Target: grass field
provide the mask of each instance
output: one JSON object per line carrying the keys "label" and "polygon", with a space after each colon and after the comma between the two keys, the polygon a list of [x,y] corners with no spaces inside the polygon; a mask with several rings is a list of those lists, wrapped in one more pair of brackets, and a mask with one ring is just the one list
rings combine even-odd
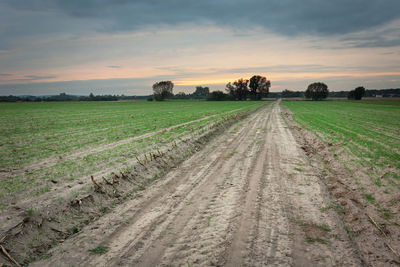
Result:
{"label": "grass field", "polygon": [[[41,103],[26,103],[0,104],[0,177],[0,200],[8,196],[34,188],[30,195],[38,195],[51,190],[53,182],[60,183],[67,181],[72,181],[79,177],[90,175],[103,170],[110,171],[129,166],[129,162],[137,156],[179,139],[198,133],[217,122],[234,113],[253,110],[260,106],[264,102],[219,102],[185,101],[168,101],[164,102],[85,102]],[[3,201],[2,208],[6,207]]]}
{"label": "grass field", "polygon": [[364,101],[285,101],[284,103],[294,114],[294,118],[300,125],[309,130],[322,139],[330,148],[334,155],[352,174],[355,186],[359,188],[369,202],[381,208],[387,205],[389,201],[395,202],[400,190],[400,101],[366,100]]}
{"label": "grass field", "polygon": [[392,99],[373,99],[369,98],[371,99],[353,100],[349,100],[351,101],[345,100],[343,100],[341,101],[348,102],[361,104],[365,104],[382,105],[387,105],[396,106],[400,106],[400,99],[396,98]]}

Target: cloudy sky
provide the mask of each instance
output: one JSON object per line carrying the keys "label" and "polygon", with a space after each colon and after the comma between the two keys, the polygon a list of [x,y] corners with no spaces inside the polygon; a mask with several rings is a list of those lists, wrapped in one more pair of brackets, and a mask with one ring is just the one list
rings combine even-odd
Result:
{"label": "cloudy sky", "polygon": [[44,95],[65,92],[72,94],[116,94],[139,95],[150,94],[152,83],[162,80],[172,80],[175,84],[174,92],[192,92],[195,86],[201,85],[222,90],[227,82],[240,78],[249,78],[254,74],[262,74],[272,81],[271,91],[292,90],[304,90],[309,83],[316,81],[326,82],[330,90],[350,90],[360,85],[370,88],[400,88],[400,0],[202,0],[0,0],[0,95]]}

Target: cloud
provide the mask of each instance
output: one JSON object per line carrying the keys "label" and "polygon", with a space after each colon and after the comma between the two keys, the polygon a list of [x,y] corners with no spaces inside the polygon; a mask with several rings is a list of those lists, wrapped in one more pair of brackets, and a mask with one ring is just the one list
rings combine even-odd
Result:
{"label": "cloud", "polygon": [[391,47],[400,45],[400,20],[396,20],[379,28],[372,30],[364,30],[356,33],[346,34],[340,38],[342,46],[354,47],[359,48],[382,47]]}
{"label": "cloud", "polygon": [[130,1],[126,0],[89,0],[85,1],[77,0],[57,0],[53,1],[43,0],[32,1],[28,0],[8,0],[9,6],[16,10],[26,10],[39,13],[57,13],[78,19],[97,20],[101,21],[95,28],[100,31],[129,31],[151,26],[158,27],[165,25],[175,25],[185,23],[210,23],[222,26],[238,28],[246,30],[253,27],[261,27],[285,35],[315,34],[320,35],[343,34],[361,31],[384,25],[400,18],[400,0],[339,0],[331,1],[309,0],[218,0],[187,1],[183,0],[157,1],[141,0]]}
{"label": "cloud", "polygon": [[12,74],[4,73],[0,73],[0,77],[5,77],[12,76]]}
{"label": "cloud", "polygon": [[118,65],[111,65],[106,67],[114,69],[117,69],[122,67]]}

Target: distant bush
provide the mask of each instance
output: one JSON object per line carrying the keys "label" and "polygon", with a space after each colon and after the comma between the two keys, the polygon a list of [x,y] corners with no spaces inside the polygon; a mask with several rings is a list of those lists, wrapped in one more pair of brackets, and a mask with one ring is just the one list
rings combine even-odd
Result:
{"label": "distant bush", "polygon": [[354,90],[352,90],[348,92],[347,98],[350,100],[350,99],[354,99]]}
{"label": "distant bush", "polygon": [[281,97],[284,98],[300,97],[304,97],[304,92],[300,91],[293,91],[286,89],[283,92],[282,90]]}
{"label": "distant bush", "polygon": [[327,98],[327,97],[329,93],[328,86],[325,84],[320,82],[316,82],[309,85],[305,93],[305,97],[314,100],[321,100]]}
{"label": "distant bush", "polygon": [[207,99],[209,101],[225,101],[230,99],[229,95],[228,95],[221,91],[214,91],[210,93]]}
{"label": "distant bush", "polygon": [[183,92],[178,92],[180,93],[175,94],[173,98],[176,99],[189,99],[189,95],[187,95]]}
{"label": "distant bush", "polygon": [[366,91],[364,87],[360,86],[351,91],[349,91],[348,95],[348,99],[361,100],[364,95],[365,95]]}

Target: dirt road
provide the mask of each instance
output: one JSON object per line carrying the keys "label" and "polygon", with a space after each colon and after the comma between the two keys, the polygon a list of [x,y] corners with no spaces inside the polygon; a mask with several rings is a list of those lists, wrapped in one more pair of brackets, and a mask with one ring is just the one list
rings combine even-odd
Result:
{"label": "dirt road", "polygon": [[[187,266],[210,265],[241,266],[289,265],[302,266],[361,265],[361,260],[354,245],[349,239],[336,212],[330,208],[332,204],[324,185],[307,160],[306,156],[296,142],[282,117],[280,105],[276,102],[260,110],[231,127],[222,135],[214,139],[202,150],[191,157],[137,197],[124,203],[62,244],[52,249],[52,257],[32,264],[38,266],[153,266],[158,265]],[[103,252],[99,247],[104,247],[105,253],[94,253]],[[94,252],[88,251],[97,248]]]}

